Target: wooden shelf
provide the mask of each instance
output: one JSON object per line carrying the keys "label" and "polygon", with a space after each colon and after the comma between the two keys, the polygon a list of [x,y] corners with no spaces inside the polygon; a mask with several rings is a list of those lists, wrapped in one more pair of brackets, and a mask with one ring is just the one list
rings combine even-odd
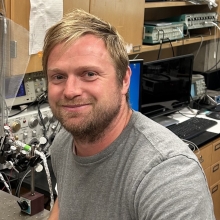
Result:
{"label": "wooden shelf", "polygon": [[[189,38],[181,39],[175,41],[171,41],[172,46],[175,47],[191,44],[196,43],[200,43],[202,40],[205,41],[213,40],[215,38],[214,35],[211,35],[207,36],[203,36],[203,40],[200,36],[198,37],[193,37]],[[148,52],[152,51],[159,50],[160,46],[160,44],[156,44],[154,45],[142,45],[141,50],[142,51],[137,52],[129,53],[129,55],[141,53]],[[162,49],[166,49],[171,47],[170,43],[168,42],[164,43],[163,42]]]}
{"label": "wooden shelf", "polygon": [[[190,5],[195,6],[193,5],[197,6],[199,4],[193,4],[188,2],[180,1],[167,1],[165,2],[149,2],[145,3],[145,9],[153,8],[170,7],[188,6]],[[205,3],[201,3],[201,5],[207,4]]]}

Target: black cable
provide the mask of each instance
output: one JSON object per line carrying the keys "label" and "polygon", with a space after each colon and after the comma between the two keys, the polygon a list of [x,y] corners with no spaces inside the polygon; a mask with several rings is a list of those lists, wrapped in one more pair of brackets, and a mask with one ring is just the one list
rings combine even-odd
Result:
{"label": "black cable", "polygon": [[168,38],[166,38],[170,41],[169,42],[172,49],[173,57],[175,57],[174,49],[170,39]]}
{"label": "black cable", "polygon": [[157,60],[159,60],[162,47],[162,39],[160,42],[160,46],[158,54]]}
{"label": "black cable", "polygon": [[[193,100],[193,104],[192,102],[193,106],[195,103],[197,106],[196,110],[197,108],[198,110],[196,116],[200,114],[202,111],[206,110],[211,111],[215,111],[215,107],[217,106],[207,105],[201,105],[200,102],[204,99],[204,95],[203,97],[198,99],[199,100],[197,103],[197,100]],[[191,99],[194,99],[192,97],[191,95]]]}
{"label": "black cable", "polygon": [[[198,102],[194,101],[194,105],[196,103],[198,111],[199,109],[200,111],[203,107],[204,108],[200,103],[203,99],[204,98],[200,98],[199,97]],[[197,112],[199,115],[199,111]]]}
{"label": "black cable", "polygon": [[216,67],[218,67],[216,66],[220,63],[220,59],[215,65],[205,72],[209,73],[207,72],[209,72]]}
{"label": "black cable", "polygon": [[43,92],[45,93],[40,94],[35,100],[26,107],[18,112],[12,115],[7,116],[9,117],[9,118],[20,114],[21,113],[26,110],[30,107],[38,102],[42,102],[40,101],[43,100],[47,98],[46,92]]}
{"label": "black cable", "polygon": [[[190,117],[184,114],[179,111],[176,111],[183,116],[189,118],[193,118],[191,117]],[[193,117],[197,117],[194,115],[193,113]]]}
{"label": "black cable", "polygon": [[60,127],[58,130],[59,133],[62,128],[62,125],[63,124],[59,123]]}
{"label": "black cable", "polygon": [[41,99],[43,100],[39,101],[37,106],[38,110],[38,114],[43,127],[43,134],[45,138],[46,136],[47,131],[46,126],[44,122],[40,108],[40,107],[42,104],[47,102],[46,99]]}
{"label": "black cable", "polygon": [[196,102],[196,99],[195,101],[190,93],[190,97],[192,101],[192,103],[193,107],[196,103],[197,107],[198,110],[202,108],[201,104],[200,106],[200,101],[203,100],[199,98],[199,102]]}
{"label": "black cable", "polygon": [[25,178],[31,176],[30,174],[29,176],[27,175],[31,172],[31,168],[29,171],[27,168],[27,170],[23,176],[20,180],[17,187],[15,192],[15,196],[20,197],[20,192],[21,186]]}
{"label": "black cable", "polygon": [[174,49],[172,44],[170,38],[163,38],[165,39],[161,39],[160,42],[160,46],[158,54],[157,60],[159,60],[161,51],[162,49],[162,45],[164,42],[165,41],[169,41],[172,51],[173,57],[175,57]]}
{"label": "black cable", "polygon": [[33,105],[36,104],[36,100],[34,101],[26,107],[18,112],[12,115],[7,116],[10,117],[8,118],[13,117],[20,114],[21,113],[26,110]]}

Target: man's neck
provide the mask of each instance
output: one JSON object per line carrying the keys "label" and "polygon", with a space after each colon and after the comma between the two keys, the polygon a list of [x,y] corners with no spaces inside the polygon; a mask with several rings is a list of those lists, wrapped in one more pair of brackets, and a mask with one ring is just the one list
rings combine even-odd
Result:
{"label": "man's neck", "polygon": [[94,155],[100,152],[109,146],[121,133],[124,129],[128,123],[132,114],[132,110],[128,107],[125,111],[121,111],[121,112],[114,120],[104,132],[103,130],[103,135],[96,141],[92,143],[90,143],[86,140],[80,140],[74,139],[73,147],[75,148],[75,153],[79,156],[85,157]]}

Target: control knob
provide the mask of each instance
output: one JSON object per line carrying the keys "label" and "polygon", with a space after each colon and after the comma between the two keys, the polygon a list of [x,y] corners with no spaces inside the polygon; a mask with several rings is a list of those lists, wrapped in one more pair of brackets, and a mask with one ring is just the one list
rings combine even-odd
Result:
{"label": "control knob", "polygon": [[36,130],[32,130],[32,137],[36,137],[37,133]]}
{"label": "control knob", "polygon": [[28,136],[27,132],[24,132],[23,135],[23,139],[26,139]]}
{"label": "control knob", "polygon": [[36,117],[32,117],[29,121],[28,124],[30,128],[33,128],[37,126],[38,124],[38,119]]}
{"label": "control knob", "polygon": [[17,121],[12,122],[10,126],[13,133],[14,132],[15,133],[19,131],[21,127],[20,121],[16,120]]}
{"label": "control knob", "polygon": [[44,124],[46,124],[48,121],[48,116],[46,115],[42,115],[42,119],[40,117],[38,118],[40,126],[41,124],[42,126],[42,120]]}

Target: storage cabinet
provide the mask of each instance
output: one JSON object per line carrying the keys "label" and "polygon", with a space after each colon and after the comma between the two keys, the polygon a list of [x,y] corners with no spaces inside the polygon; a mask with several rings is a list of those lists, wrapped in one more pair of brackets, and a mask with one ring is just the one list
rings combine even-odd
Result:
{"label": "storage cabinet", "polygon": [[216,220],[219,220],[220,218],[220,181],[219,181],[210,187],[210,191],[212,196],[214,207],[215,214]]}
{"label": "storage cabinet", "polygon": [[220,164],[220,161],[218,161],[218,162],[212,165],[211,168],[210,179],[210,183],[211,187],[213,185],[220,180],[220,166],[219,168]]}
{"label": "storage cabinet", "polygon": [[[143,45],[143,29],[144,21],[148,21],[157,20],[188,13],[194,13],[219,12],[219,7],[213,7],[211,11],[207,4],[197,5],[185,2],[177,2],[173,1],[169,2],[149,2],[145,3],[145,1],[141,0],[136,1],[132,0],[111,1],[91,0],[90,7],[90,13],[94,14],[108,21],[116,27],[119,32],[123,37],[127,43],[133,45],[133,49],[129,55],[148,52],[154,52],[160,49],[160,45]],[[171,42],[173,47],[177,47],[196,43],[201,42],[201,37],[197,36],[203,34],[203,41],[207,41],[215,39],[215,33],[214,28],[211,29],[205,28],[192,31],[197,37],[193,37],[193,36]],[[170,43],[163,43],[163,49],[170,49]]]}
{"label": "storage cabinet", "polygon": [[214,141],[212,145],[212,162],[214,163],[220,160],[220,139],[219,139],[215,141]]}
{"label": "storage cabinet", "polygon": [[64,14],[72,11],[73,8],[79,8],[84,10],[88,12],[89,12],[90,4],[91,3],[87,0],[63,0],[63,8]]}
{"label": "storage cabinet", "polygon": [[[22,26],[26,29],[29,30],[29,23],[30,5],[30,1],[28,0],[20,0],[22,1],[11,0],[10,15],[10,19],[16,23]],[[35,55],[31,55],[30,58],[26,71],[26,73],[38,71],[42,70],[41,60],[41,56],[37,54],[33,54]],[[21,72],[20,74],[22,74]]]}
{"label": "storage cabinet", "polygon": [[208,144],[204,146],[203,145],[202,149],[198,150],[200,151],[195,151],[195,153],[197,156],[204,170],[211,166],[212,158],[211,159],[212,151],[212,144]]}
{"label": "storage cabinet", "polygon": [[220,220],[220,138],[219,138],[200,148],[200,149],[194,152],[197,156],[204,170],[210,190],[212,197],[214,205],[214,209],[216,218],[216,220]]}
{"label": "storage cabinet", "polygon": [[[143,29],[144,21],[155,20],[186,13],[193,13],[210,12],[207,4],[196,5],[182,1],[178,2],[173,1],[163,2],[146,2],[143,0],[111,0],[113,1],[105,0],[63,0],[64,14],[69,12],[74,8],[81,8],[104,19],[114,25],[125,40],[127,44],[132,48],[129,55],[132,59],[132,55],[140,54],[139,57],[145,60],[153,60],[157,58],[156,54],[160,48],[160,45],[143,45]],[[17,23],[29,30],[29,24],[30,0],[5,0],[7,13],[7,16]],[[30,57],[30,61],[26,73],[42,70],[41,61],[41,56],[35,54]],[[188,38],[177,40],[172,42],[172,46],[176,49],[178,47],[201,42],[201,37],[186,37]],[[212,31],[199,29],[197,34],[204,34],[203,41],[208,41],[214,39],[215,33],[212,27]],[[172,56],[170,48],[170,43],[163,43],[162,49],[166,53],[161,55],[161,58]],[[211,11],[219,12],[219,7],[211,9]]]}
{"label": "storage cabinet", "polygon": [[131,53],[136,52],[140,52],[142,45],[143,28],[144,12],[144,0],[110,0],[112,1],[106,0],[91,0],[90,7],[90,13],[96,15],[114,25],[118,31],[123,37],[125,41],[128,45],[132,47]]}
{"label": "storage cabinet", "polygon": [[[196,13],[219,12],[219,7],[215,7],[210,10],[207,4],[195,5],[190,3],[184,2],[178,2],[172,1],[170,2],[145,3],[145,13],[144,20],[147,21],[157,20],[164,19],[169,17],[178,16],[182,14],[192,13]],[[184,45],[192,44],[194,43],[201,42],[201,38],[200,37],[196,37],[190,36],[192,37],[186,37],[183,39],[177,40],[172,42],[172,46],[174,47],[178,47]],[[207,28],[203,29],[199,29],[192,31],[194,35],[198,36],[199,35],[203,34],[203,41],[211,40],[214,39],[215,35],[213,28],[212,29],[211,34]],[[159,45],[144,45],[142,48],[142,52],[149,51],[157,50],[159,49]],[[163,49],[167,48],[171,48],[169,42],[163,44]]]}
{"label": "storage cabinet", "polygon": [[[30,5],[30,1],[28,0],[18,0],[20,1],[14,0],[5,0],[6,16],[16,23],[22,26],[26,29],[29,30],[29,23]],[[64,12],[65,13],[69,12],[72,8],[77,8],[79,7],[85,10],[85,11],[89,11],[89,1],[85,0],[78,0],[70,1],[64,0],[63,4]],[[42,69],[42,65],[41,54],[35,54],[30,56],[30,58],[26,71],[26,73],[36,72],[37,71],[41,71]],[[24,73],[19,73],[22,74]]]}

